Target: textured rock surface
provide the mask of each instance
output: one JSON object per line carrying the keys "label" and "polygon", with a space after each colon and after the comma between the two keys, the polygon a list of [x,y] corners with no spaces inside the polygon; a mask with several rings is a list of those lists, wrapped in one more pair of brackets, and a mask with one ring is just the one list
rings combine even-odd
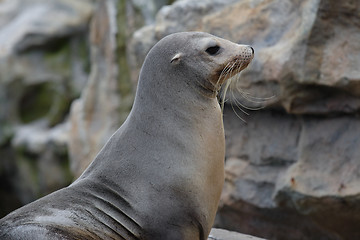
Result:
{"label": "textured rock surface", "polygon": [[205,17],[203,30],[211,32],[239,42],[251,43],[256,50],[256,57],[252,67],[243,76],[240,85],[243,89],[250,88],[260,96],[271,96],[275,93],[277,97],[273,101],[283,106],[289,113],[304,114],[325,114],[333,112],[355,112],[359,109],[358,86],[360,73],[358,67],[360,63],[360,44],[354,39],[359,39],[358,25],[359,19],[359,3],[355,1],[348,1],[314,0],[283,2],[282,1],[275,0],[271,1],[242,1],[214,15]]}
{"label": "textured rock surface", "polygon": [[[360,206],[358,146],[359,105],[360,55],[359,29],[360,15],[360,3],[356,1],[313,0],[293,1],[270,0],[264,1],[214,1],[189,2],[180,1],[160,11],[154,24],[135,32],[132,42],[132,79],[136,81],[138,70],[148,49],[163,36],[175,31],[194,30],[205,31],[240,43],[251,44],[255,49],[255,58],[251,66],[243,73],[239,81],[233,83],[227,96],[228,100],[224,116],[227,146],[226,163],[226,182],[216,223],[218,226],[272,239],[359,239],[358,210]],[[236,106],[247,107],[269,106],[264,110],[252,112],[249,117]],[[187,16],[197,15],[188,21]],[[248,123],[244,123],[239,118],[244,118]]]}
{"label": "textured rock surface", "polygon": [[[91,73],[87,84],[80,98],[73,103],[71,113],[71,135],[69,141],[69,148],[71,157],[72,169],[76,176],[79,176],[92,160],[108,139],[121,124],[125,119],[132,105],[134,89],[131,83],[129,75],[131,74],[128,65],[127,58],[131,58],[127,52],[127,44],[129,36],[144,23],[153,23],[155,16],[155,12],[163,5],[172,1],[165,0],[141,1],[137,0],[127,1],[117,1],[109,0],[100,2],[96,12],[91,22],[90,37],[91,53]],[[141,9],[141,13],[135,12]]]}
{"label": "textured rock surface", "polygon": [[145,27],[135,32],[129,43],[129,63],[131,71],[131,78],[133,83],[136,84],[141,66],[147,53],[155,43],[165,36],[175,32],[201,30],[202,22],[202,18],[206,15],[217,11],[232,3],[236,2],[236,0],[205,0],[201,1],[183,0],[181,1],[176,1],[174,4],[161,8],[156,17],[156,20],[154,24],[145,26]]}
{"label": "textured rock surface", "polygon": [[67,135],[69,124],[65,123],[69,110],[71,101],[79,96],[87,78],[88,55],[86,34],[88,23],[93,7],[92,2],[86,1],[76,2],[64,0],[59,1],[23,0],[5,0],[0,2],[0,157],[0,192],[1,196],[0,207],[0,216],[43,195],[51,192],[70,183],[72,179],[68,164]]}
{"label": "textured rock surface", "polygon": [[[352,206],[347,204],[347,198],[353,199],[352,195],[347,196],[336,191],[343,191],[338,179],[346,179],[356,185],[356,174],[342,170],[340,166],[354,167],[343,162],[343,158],[352,158],[353,154],[342,151],[343,155],[339,158],[331,155],[338,150],[335,146],[349,147],[345,144],[341,144],[337,141],[348,141],[352,142],[354,134],[341,133],[340,129],[327,126],[330,122],[340,124],[344,123],[342,117],[335,117],[330,119],[313,116],[297,116],[289,115],[284,112],[265,110],[251,113],[246,124],[239,120],[231,108],[227,107],[224,114],[225,133],[227,142],[226,165],[225,169],[226,178],[216,223],[220,227],[225,227],[245,233],[260,236],[271,239],[288,239],[291,234],[291,239],[352,239],[355,235],[345,238],[348,233],[356,234],[357,224],[356,201],[352,201]],[[314,146],[316,150],[307,161],[309,165],[303,165],[303,154],[308,151],[304,147],[304,142]],[[326,131],[318,129],[310,132],[305,128],[310,122],[313,127],[328,127]],[[326,141],[336,141],[335,145],[317,141],[323,137],[320,135],[326,135]],[[329,200],[326,196],[316,196],[314,190],[324,194],[334,194]],[[331,222],[335,226],[324,226],[327,221]],[[360,119],[353,119],[353,127]],[[344,233],[345,226],[352,226]],[[336,201],[344,201],[342,207]],[[331,193],[325,189],[336,190]],[[325,148],[335,148],[331,151]],[[351,160],[357,162],[356,157]],[[355,214],[347,212],[353,210]],[[340,232],[343,238],[338,237]],[[296,174],[292,169],[297,169]],[[308,185],[306,191],[304,185]],[[332,138],[328,135],[334,134]],[[337,206],[336,210],[331,208]],[[353,151],[357,151],[356,146]],[[313,191],[308,191],[311,187]]]}
{"label": "textured rock surface", "polygon": [[[158,13],[156,24],[141,30],[135,34],[133,42],[133,50],[140,60],[131,62],[135,72],[141,65],[144,55],[155,42],[164,36],[177,31],[192,31],[197,30],[209,32],[237,42],[251,44],[256,50],[256,58],[248,72],[243,74],[242,82],[237,84],[243,89],[250,89],[260,97],[276,96],[269,104],[283,106],[289,113],[304,114],[324,114],[334,112],[356,112],[359,108],[358,90],[360,57],[358,53],[360,50],[358,26],[359,16],[359,3],[355,1],[344,1],[340,2],[328,0],[314,0],[283,2],[279,0],[259,1],[204,1],[194,2],[184,0],[164,8]],[[238,91],[234,90],[235,98],[240,98]],[[149,31],[153,33],[148,38]]]}
{"label": "textured rock surface", "polygon": [[66,0],[49,2],[47,1],[15,0],[13,1],[5,1],[1,4],[5,6],[5,8],[13,8],[13,12],[9,14],[10,21],[4,26],[2,28],[0,32],[0,57],[8,56],[14,53],[22,52],[30,48],[46,45],[51,39],[62,38],[71,35],[75,32],[79,32],[79,30],[86,28],[87,22],[92,12],[92,5],[90,1],[77,2]]}
{"label": "textured rock surface", "polygon": [[251,236],[238,233],[229,231],[223,229],[219,229],[213,228],[210,233],[208,240],[261,240],[261,238],[259,238]]}
{"label": "textured rock surface", "polygon": [[80,99],[76,100],[72,105],[71,114],[71,126],[69,146],[71,157],[72,171],[79,176],[106,141],[117,128],[119,126],[120,118],[119,111],[120,97],[118,93],[118,85],[117,81],[118,75],[117,62],[116,39],[117,29],[116,22],[109,19],[116,19],[116,8],[115,1],[103,1],[97,6],[97,10],[91,22],[90,34],[91,54],[91,71],[89,79]]}

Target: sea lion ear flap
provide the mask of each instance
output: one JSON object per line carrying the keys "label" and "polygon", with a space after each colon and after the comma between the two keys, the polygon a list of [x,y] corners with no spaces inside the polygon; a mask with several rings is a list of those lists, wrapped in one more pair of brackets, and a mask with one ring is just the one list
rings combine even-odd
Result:
{"label": "sea lion ear flap", "polygon": [[176,63],[180,62],[182,55],[181,53],[178,53],[174,55],[170,62],[171,63]]}

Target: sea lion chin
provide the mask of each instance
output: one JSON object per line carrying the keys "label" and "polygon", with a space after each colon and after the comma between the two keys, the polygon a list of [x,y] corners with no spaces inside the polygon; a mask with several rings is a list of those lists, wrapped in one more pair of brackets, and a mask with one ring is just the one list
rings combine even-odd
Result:
{"label": "sea lion chin", "polygon": [[224,167],[225,145],[222,115],[216,96],[221,86],[225,81],[245,68],[251,62],[254,53],[251,47],[233,43],[206,33],[194,32],[184,32],[170,35],[159,41],[149,52],[141,70],[134,105],[127,119],[113,135],[82,175],[71,185],[42,198],[15,211],[0,220],[0,239],[145,239],[167,239],[171,240],[184,239],[206,239],[213,224],[224,180]]}

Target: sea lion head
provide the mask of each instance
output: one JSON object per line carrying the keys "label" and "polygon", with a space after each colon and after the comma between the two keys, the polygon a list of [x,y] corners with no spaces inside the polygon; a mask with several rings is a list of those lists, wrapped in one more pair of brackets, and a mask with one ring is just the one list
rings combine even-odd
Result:
{"label": "sea lion head", "polygon": [[[247,67],[253,58],[254,52],[252,47],[245,45],[240,45],[232,42],[212,35],[207,33],[197,32],[182,32],[169,35],[158,42],[149,53],[143,67],[144,68],[151,64],[155,74],[161,74],[166,73],[167,77],[174,80],[181,78],[187,84],[196,88],[202,95],[215,98],[222,84],[228,79],[241,71]],[[164,79],[164,77],[152,77],[152,79]],[[149,63],[148,59],[151,59],[151,63]]]}

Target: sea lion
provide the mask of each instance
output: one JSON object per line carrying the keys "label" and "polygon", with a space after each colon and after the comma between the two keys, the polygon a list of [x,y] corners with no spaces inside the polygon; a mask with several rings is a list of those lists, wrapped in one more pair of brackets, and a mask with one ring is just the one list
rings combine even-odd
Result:
{"label": "sea lion", "polygon": [[9,214],[0,221],[0,239],[123,239],[130,240],[139,239],[150,240],[206,239],[212,227],[224,180],[224,161],[225,143],[221,108],[216,97],[222,83],[230,77],[245,68],[253,58],[253,49],[248,46],[236,44],[209,34],[197,32],[185,32],[170,35],[159,41],[149,52],[142,67],[133,108],[124,124],[116,131],[83,174],[71,185],[55,192],[23,207]]}

